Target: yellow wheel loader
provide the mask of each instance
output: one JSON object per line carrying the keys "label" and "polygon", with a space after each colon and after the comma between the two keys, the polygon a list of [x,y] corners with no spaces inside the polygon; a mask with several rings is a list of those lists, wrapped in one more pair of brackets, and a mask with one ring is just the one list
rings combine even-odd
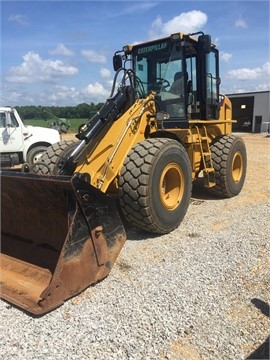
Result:
{"label": "yellow wheel loader", "polygon": [[177,228],[185,215],[189,205],[193,181],[201,177],[211,193],[221,197],[233,197],[241,191],[245,179],[247,159],[245,145],[241,138],[232,134],[232,112],[230,100],[219,93],[219,61],[218,50],[212,43],[209,35],[200,32],[193,34],[175,33],[168,37],[140,44],[125,46],[113,56],[115,76],[111,94],[101,109],[84,125],[80,127],[75,141],[62,141],[51,146],[42,157],[29,171],[15,172],[1,171],[1,297],[31,313],[41,315],[57,307],[62,303],[108,275],[126,239],[123,221],[147,232],[166,234]]}

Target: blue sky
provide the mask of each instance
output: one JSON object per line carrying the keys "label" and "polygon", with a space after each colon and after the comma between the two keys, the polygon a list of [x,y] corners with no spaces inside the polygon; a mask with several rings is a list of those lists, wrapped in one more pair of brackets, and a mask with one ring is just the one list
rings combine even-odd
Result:
{"label": "blue sky", "polygon": [[126,44],[146,41],[180,31],[187,32],[203,31],[211,35],[220,52],[221,92],[232,93],[270,90],[269,13],[269,1],[225,1],[179,1],[138,1],[101,1],[67,1],[24,1],[2,0],[0,4],[1,8],[1,76],[0,104],[13,106],[30,105],[44,105],[73,106],[84,102],[89,103],[104,102],[110,93],[113,76],[112,59],[114,52],[121,49]]}

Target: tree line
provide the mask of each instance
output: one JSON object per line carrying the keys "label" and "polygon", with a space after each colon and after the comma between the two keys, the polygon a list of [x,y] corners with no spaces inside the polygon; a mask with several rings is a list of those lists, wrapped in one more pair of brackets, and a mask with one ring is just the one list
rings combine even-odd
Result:
{"label": "tree line", "polygon": [[23,120],[42,119],[46,120],[50,119],[54,117],[58,118],[75,119],[87,119],[94,115],[104,104],[102,103],[95,104],[93,103],[89,104],[83,103],[76,106],[31,106],[33,105],[25,106],[15,106],[18,112]]}

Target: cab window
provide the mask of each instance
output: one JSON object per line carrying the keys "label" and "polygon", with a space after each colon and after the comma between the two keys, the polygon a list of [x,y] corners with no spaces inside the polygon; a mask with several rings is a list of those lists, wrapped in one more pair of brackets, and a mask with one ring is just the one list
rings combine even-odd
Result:
{"label": "cab window", "polygon": [[6,127],[6,114],[4,113],[0,113],[0,127],[2,128]]}

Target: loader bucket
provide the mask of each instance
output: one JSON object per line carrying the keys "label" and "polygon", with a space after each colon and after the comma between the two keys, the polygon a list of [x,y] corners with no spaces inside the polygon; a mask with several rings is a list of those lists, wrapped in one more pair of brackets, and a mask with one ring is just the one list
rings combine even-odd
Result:
{"label": "loader bucket", "polygon": [[1,176],[1,240],[0,281],[1,297],[11,303],[33,314],[41,315],[61,305],[67,299],[72,297],[108,275],[126,239],[125,230],[112,198],[89,184],[84,174],[76,174],[72,177],[64,176],[43,176],[31,174],[2,171]]}

